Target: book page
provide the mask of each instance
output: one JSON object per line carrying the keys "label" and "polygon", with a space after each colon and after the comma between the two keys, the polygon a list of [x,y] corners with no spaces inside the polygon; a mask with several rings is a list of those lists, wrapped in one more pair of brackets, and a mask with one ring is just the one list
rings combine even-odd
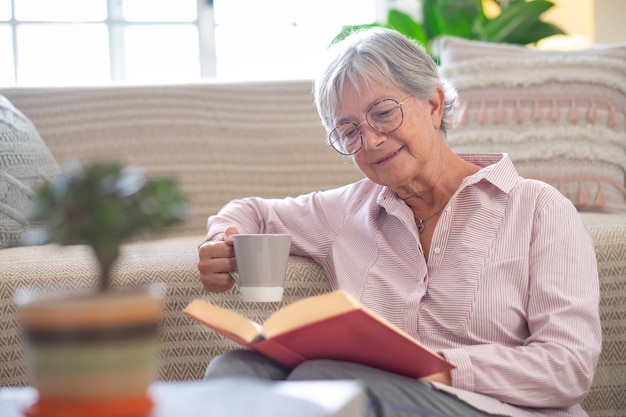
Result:
{"label": "book page", "polygon": [[201,300],[195,300],[186,307],[183,312],[197,319],[201,322],[212,328],[221,330],[235,335],[249,343],[261,332],[261,326],[257,323],[239,314]]}
{"label": "book page", "polygon": [[335,291],[324,294],[300,300],[293,303],[272,314],[265,322],[262,327],[263,335],[268,338],[273,336],[323,319],[341,314],[361,307],[359,303],[351,297],[342,291]]}

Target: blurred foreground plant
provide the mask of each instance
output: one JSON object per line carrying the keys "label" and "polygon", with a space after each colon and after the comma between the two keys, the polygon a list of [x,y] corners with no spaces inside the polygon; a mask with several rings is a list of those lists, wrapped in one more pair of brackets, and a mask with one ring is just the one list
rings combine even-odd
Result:
{"label": "blurred foreground plant", "polygon": [[29,219],[35,225],[25,237],[26,243],[38,243],[55,242],[64,245],[85,244],[91,247],[99,267],[99,290],[104,291],[110,287],[112,266],[119,257],[121,244],[141,232],[155,232],[175,223],[183,221],[187,217],[188,209],[186,199],[173,180],[168,178],[147,178],[141,170],[135,167],[124,167],[119,162],[97,163],[85,167],[77,161],[65,166],[61,175],[52,182],[44,184],[36,190]]}

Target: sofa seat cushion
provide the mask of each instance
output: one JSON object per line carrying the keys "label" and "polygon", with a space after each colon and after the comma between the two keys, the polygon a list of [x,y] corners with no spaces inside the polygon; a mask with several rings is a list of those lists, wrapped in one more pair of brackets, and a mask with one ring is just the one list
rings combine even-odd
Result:
{"label": "sofa seat cushion", "polygon": [[[124,245],[120,259],[114,268],[113,285],[125,287],[160,282],[165,283],[167,287],[165,311],[161,333],[162,347],[162,359],[159,380],[180,380],[202,378],[206,365],[216,355],[236,345],[181,313],[182,308],[195,298],[203,298],[232,309],[255,320],[262,321],[273,311],[280,307],[281,303],[244,303],[236,288],[222,294],[206,294],[199,281],[197,269],[197,244],[203,240],[202,235],[151,241],[135,242]],[[63,247],[53,244],[41,246],[26,246],[0,250],[0,338],[0,385],[24,385],[28,383],[20,339],[17,309],[14,299],[17,288],[27,288],[46,292],[93,288],[96,283],[97,270],[89,248],[85,246],[73,246]],[[291,256],[287,272],[288,277],[282,304],[290,303],[300,298],[318,294],[329,289],[320,267],[310,259]]]}
{"label": "sofa seat cushion", "polygon": [[626,231],[626,214],[582,213],[582,218],[594,241],[600,279],[600,315],[603,335],[602,352],[591,391],[585,399],[583,405],[586,410],[593,410],[592,416],[613,416],[622,415],[626,407],[626,398],[623,394],[626,390]]}
{"label": "sofa seat cushion", "polygon": [[459,93],[460,108],[458,126],[448,132],[448,143],[457,152],[508,152],[522,176],[539,179],[554,185],[582,211],[626,211],[626,44],[600,45],[585,50],[565,51],[548,51],[527,47],[483,42],[447,37],[440,42],[441,67],[442,75],[456,87]]}

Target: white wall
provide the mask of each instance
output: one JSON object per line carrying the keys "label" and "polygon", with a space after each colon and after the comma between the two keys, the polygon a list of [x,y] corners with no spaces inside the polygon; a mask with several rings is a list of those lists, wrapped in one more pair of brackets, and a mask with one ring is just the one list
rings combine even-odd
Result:
{"label": "white wall", "polygon": [[605,43],[626,42],[626,0],[594,0],[594,43]]}
{"label": "white wall", "polygon": [[626,4],[626,0],[551,0],[556,4],[542,17],[547,21],[555,23],[564,29],[568,35],[567,37],[554,37],[542,42],[542,46],[548,49],[553,47],[557,48],[572,49],[588,47],[595,43],[613,43],[626,41]]}

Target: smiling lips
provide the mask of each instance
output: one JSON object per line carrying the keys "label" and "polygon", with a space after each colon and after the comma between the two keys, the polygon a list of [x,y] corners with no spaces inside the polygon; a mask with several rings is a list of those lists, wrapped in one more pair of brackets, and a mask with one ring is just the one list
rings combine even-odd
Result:
{"label": "smiling lips", "polygon": [[384,163],[389,160],[396,156],[404,147],[401,147],[395,151],[375,161],[374,160],[374,164],[380,164]]}

